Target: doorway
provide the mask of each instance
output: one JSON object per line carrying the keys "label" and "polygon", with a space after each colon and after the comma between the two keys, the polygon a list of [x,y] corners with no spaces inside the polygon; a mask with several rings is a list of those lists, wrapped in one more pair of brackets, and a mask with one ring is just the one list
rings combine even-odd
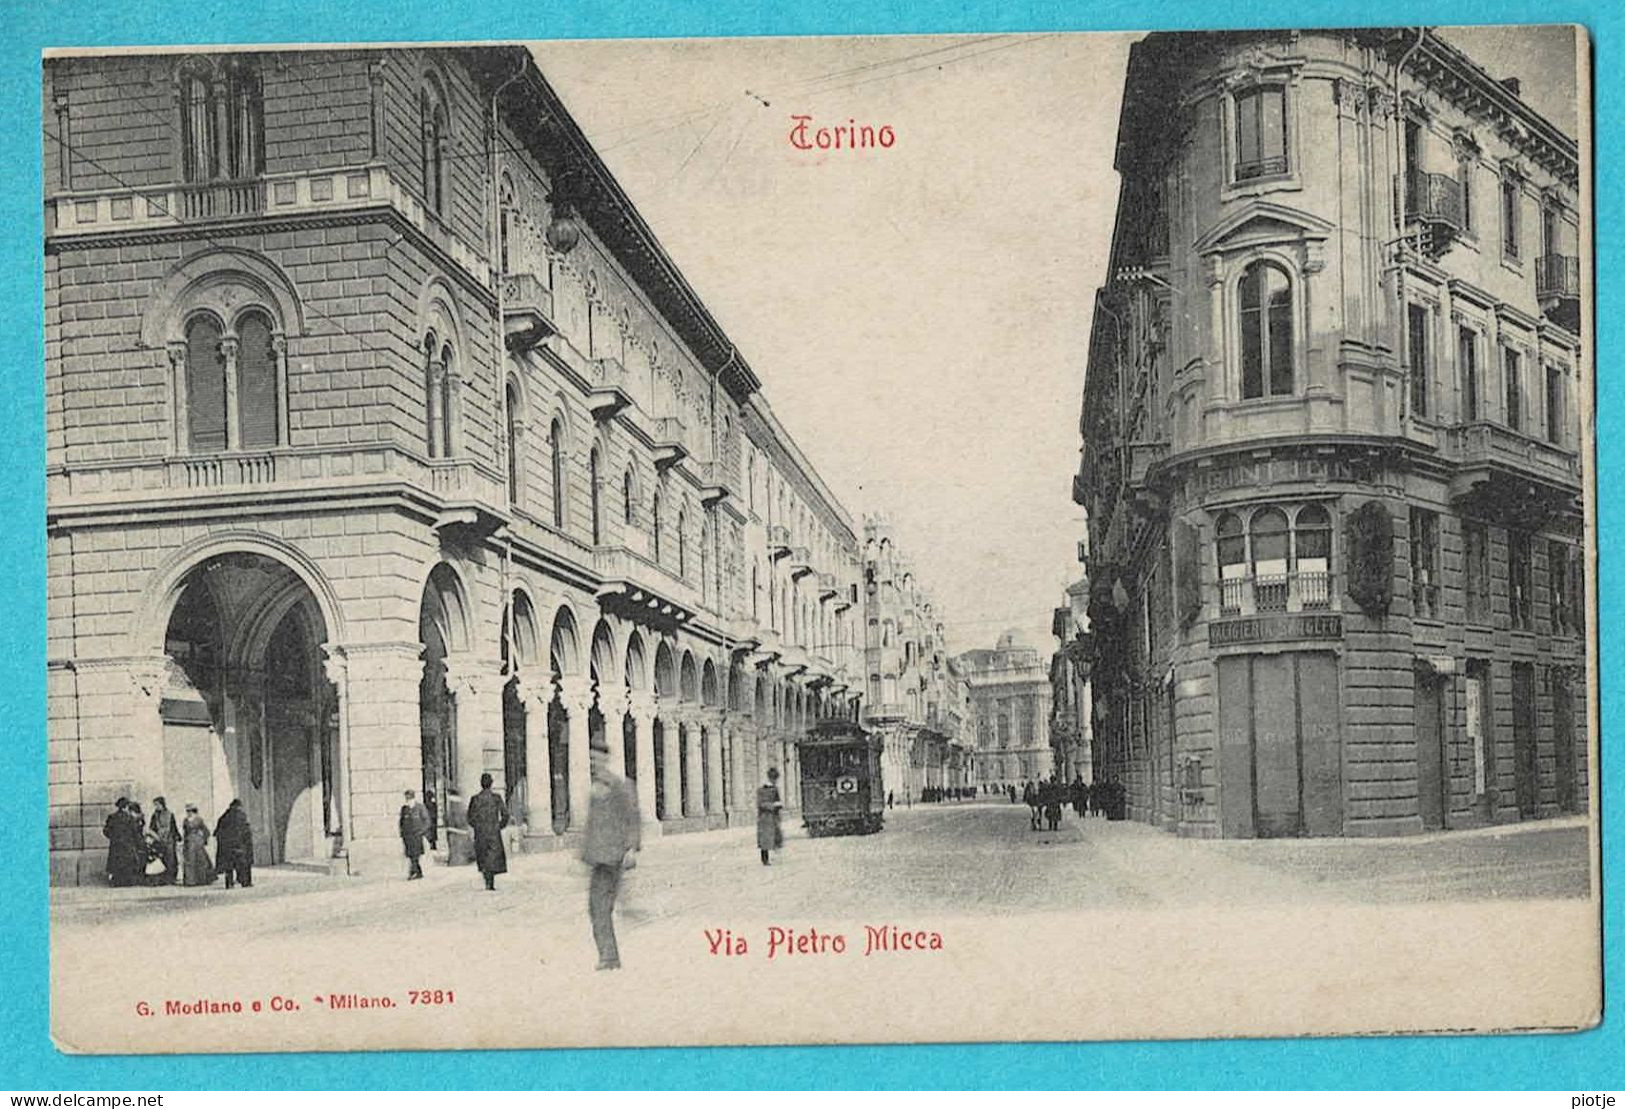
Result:
{"label": "doorway", "polygon": [[1538,753],[1536,733],[1536,711],[1534,667],[1531,662],[1512,663],[1513,748],[1516,804],[1521,819],[1534,819],[1538,814]]}
{"label": "doorway", "polygon": [[1450,796],[1444,696],[1446,682],[1440,675],[1419,671],[1415,673],[1414,728],[1416,747],[1416,780],[1419,815],[1423,831],[1436,831],[1446,828],[1450,810]]}
{"label": "doorway", "polygon": [[1342,780],[1337,659],[1329,653],[1303,652],[1272,655],[1238,655],[1222,657],[1218,663],[1220,727],[1221,829],[1226,837],[1334,836],[1342,832]]}

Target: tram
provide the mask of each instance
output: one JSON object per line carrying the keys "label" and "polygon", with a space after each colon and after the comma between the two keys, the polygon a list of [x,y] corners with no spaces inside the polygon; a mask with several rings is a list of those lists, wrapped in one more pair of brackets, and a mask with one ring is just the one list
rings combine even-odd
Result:
{"label": "tram", "polygon": [[847,721],[822,721],[797,743],[800,766],[803,825],[811,836],[876,833],[883,827],[885,795],[881,768],[882,739]]}

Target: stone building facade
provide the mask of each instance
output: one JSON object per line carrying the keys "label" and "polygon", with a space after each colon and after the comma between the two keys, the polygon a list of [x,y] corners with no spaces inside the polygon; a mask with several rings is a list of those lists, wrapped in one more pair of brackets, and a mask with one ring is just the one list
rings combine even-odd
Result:
{"label": "stone building facade", "polygon": [[1132,48],[1116,151],[1121,189],[1107,282],[1097,296],[1081,419],[1083,456],[1074,498],[1088,510],[1096,776],[1125,786],[1129,815],[1191,836],[1384,835],[1524,820],[1588,807],[1586,550],[1581,498],[1590,442],[1590,375],[1580,327],[1578,145],[1521,100],[1516,80],[1497,80],[1434,32],[1416,30],[1152,35]]}
{"label": "stone building facade", "polygon": [[768,766],[784,766],[790,805],[796,805],[795,738],[817,718],[859,716],[859,548],[850,519],[773,414],[751,369],[607,170],[524,48],[502,47],[54,57],[45,62],[46,335],[51,866],[53,882],[100,881],[103,818],[117,795],[196,803],[210,816],[239,796],[252,816],[261,863],[304,862],[358,874],[398,865],[395,816],[404,789],[433,790],[445,823],[490,771],[533,847],[548,850],[577,833],[586,814],[589,738],[600,735],[635,786],[646,818],[671,831],[753,819],[753,789]]}
{"label": "stone building facade", "polygon": [[1048,778],[1057,768],[1050,732],[1053,694],[1049,671],[1036,647],[1031,646],[1017,629],[1008,630],[1000,636],[993,649],[974,649],[956,656],[956,666],[968,685],[971,719],[974,723],[977,784],[1003,786]]}
{"label": "stone building facade", "polygon": [[880,513],[865,518],[863,545],[866,691],[863,722],[883,737],[882,770],[887,789],[901,802],[918,798],[924,788],[964,785],[971,781],[973,755],[965,741],[966,690],[949,657],[945,623],[930,596],[916,578],[911,560],[897,547],[889,520]]}
{"label": "stone building facade", "polygon": [[1063,604],[1052,611],[1052,633],[1057,643],[1050,665],[1050,681],[1052,689],[1050,735],[1055,770],[1064,781],[1071,782],[1080,779],[1086,783],[1093,782],[1093,712],[1090,679],[1093,644],[1088,628],[1089,587],[1086,576],[1066,587]]}

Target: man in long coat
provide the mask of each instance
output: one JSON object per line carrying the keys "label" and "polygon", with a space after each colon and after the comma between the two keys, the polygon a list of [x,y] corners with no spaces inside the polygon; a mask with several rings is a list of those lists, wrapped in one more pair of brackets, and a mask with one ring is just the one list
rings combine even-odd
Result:
{"label": "man in long coat", "polygon": [[589,918],[599,957],[598,970],[619,969],[621,965],[613,922],[613,911],[624,871],[635,865],[635,855],[641,845],[641,821],[635,792],[629,784],[610,770],[607,747],[595,745],[591,748],[590,759],[592,781],[581,856],[591,868],[589,888]]}
{"label": "man in long coat", "polygon": [[473,834],[475,861],[484,879],[486,890],[494,890],[495,876],[506,872],[506,860],[501,831],[508,823],[508,814],[502,799],[492,791],[493,777],[485,772],[480,778],[481,790],[468,803],[467,820]]}
{"label": "man in long coat", "polygon": [[181,838],[177,823],[163,796],[154,798],[154,809],[149,825],[154,839],[157,856],[163,861],[164,870],[160,880],[161,884],[174,885],[178,879],[179,865],[177,846]]}
{"label": "man in long coat", "polygon": [[424,841],[429,822],[427,812],[423,805],[415,799],[415,791],[407,790],[404,795],[405,801],[399,813],[399,833],[402,840],[404,853],[409,861],[408,880],[421,879],[423,875],[421,859],[424,849]]}
{"label": "man in long coat", "polygon": [[756,800],[757,816],[757,844],[762,865],[770,865],[770,851],[781,848],[783,843],[780,821],[783,804],[777,784],[779,773],[777,767],[769,767],[767,771],[768,782],[758,788]]}
{"label": "man in long coat", "polygon": [[214,834],[216,843],[216,869],[225,875],[225,886],[229,889],[238,884],[247,889],[252,886],[253,837],[251,825],[240,799],[233,799],[217,822]]}
{"label": "man in long coat", "polygon": [[109,815],[104,823],[104,834],[108,841],[106,871],[110,885],[120,887],[134,885],[141,877],[144,867],[144,852],[143,829],[140,821],[129,813],[130,803],[126,797],[119,797],[116,802],[115,812]]}

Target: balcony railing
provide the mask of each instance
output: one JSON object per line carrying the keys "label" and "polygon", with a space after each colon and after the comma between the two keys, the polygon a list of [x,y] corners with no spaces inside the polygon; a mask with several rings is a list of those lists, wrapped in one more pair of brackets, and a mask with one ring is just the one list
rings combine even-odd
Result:
{"label": "balcony railing", "polygon": [[767,527],[767,540],[770,553],[774,559],[779,559],[791,553],[790,535],[787,526],[774,524]]}
{"label": "balcony railing", "polygon": [[1457,463],[1467,466],[1495,465],[1566,485],[1577,485],[1579,480],[1578,458],[1574,451],[1497,424],[1480,421],[1450,428],[1447,441],[1449,453]]}
{"label": "balcony railing", "polygon": [[1459,231],[1463,225],[1463,206],[1461,184],[1456,178],[1436,173],[1412,172],[1406,176],[1404,201],[1407,221],[1442,224],[1454,231]]}
{"label": "balcony railing", "polygon": [[607,585],[626,591],[642,591],[673,608],[693,612],[701,606],[701,600],[698,591],[681,578],[626,546],[600,546],[593,551],[594,568]]}
{"label": "balcony railing", "polygon": [[170,228],[190,223],[260,216],[306,215],[387,206],[429,237],[480,283],[488,284],[491,278],[483,251],[450,230],[439,217],[425,211],[415,193],[402,187],[383,164],[361,164],[347,167],[269,174],[250,180],[180,183],[139,188],[124,186],[111,189],[57,193],[47,199],[47,235],[58,237]]}
{"label": "balcony railing", "polygon": [[1222,579],[1220,584],[1221,616],[1234,616],[1270,612],[1298,612],[1327,611],[1333,607],[1332,573],[1323,571],[1296,571],[1284,574],[1272,574]]}
{"label": "balcony railing", "polygon": [[1535,258],[1535,283],[1537,299],[1559,298],[1578,298],[1580,289],[1579,260],[1576,256],[1548,254]]}
{"label": "balcony railing", "polygon": [[180,217],[189,220],[226,218],[261,214],[265,208],[265,185],[261,179],[232,181],[216,181],[183,185],[177,191],[180,202]]}

